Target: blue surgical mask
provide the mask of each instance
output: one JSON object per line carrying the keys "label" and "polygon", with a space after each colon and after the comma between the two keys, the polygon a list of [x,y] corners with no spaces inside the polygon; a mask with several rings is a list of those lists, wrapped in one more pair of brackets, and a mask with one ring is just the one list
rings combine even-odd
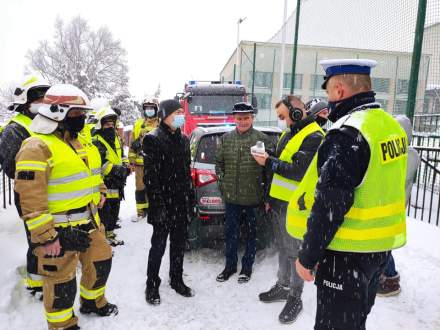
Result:
{"label": "blue surgical mask", "polygon": [[175,115],[173,119],[172,125],[175,129],[179,128],[183,126],[185,122],[185,115],[181,114],[182,115]]}
{"label": "blue surgical mask", "polygon": [[151,118],[155,116],[155,110],[145,110],[144,113],[146,117]]}

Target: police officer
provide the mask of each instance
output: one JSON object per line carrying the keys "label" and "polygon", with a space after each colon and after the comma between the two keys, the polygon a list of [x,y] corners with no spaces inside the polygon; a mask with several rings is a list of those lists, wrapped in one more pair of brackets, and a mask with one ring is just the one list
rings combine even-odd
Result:
{"label": "police officer", "polygon": [[134,167],[135,175],[136,189],[135,193],[137,213],[138,218],[133,218],[133,221],[137,221],[146,216],[148,208],[148,202],[146,196],[145,186],[143,182],[143,177],[144,169],[143,165],[142,146],[143,137],[158,126],[159,122],[158,115],[158,103],[154,100],[144,99],[142,106],[142,118],[136,121],[134,127],[130,140],[130,145],[129,156],[130,164]]}
{"label": "police officer", "polygon": [[105,226],[107,239],[110,245],[114,246],[123,245],[124,241],[117,239],[116,234],[114,231],[119,214],[121,198],[122,199],[127,176],[131,173],[128,163],[128,159],[124,157],[119,136],[116,131],[117,114],[109,107],[105,107],[98,112],[97,117],[98,121],[95,127],[95,134],[93,137],[93,143],[98,149],[101,156],[102,166],[102,174],[104,177],[104,183],[107,188],[106,201],[103,206],[99,211],[99,215]]}
{"label": "police officer", "polygon": [[256,161],[273,173],[273,178],[271,183],[269,204],[273,212],[273,227],[279,255],[278,278],[277,282],[270,290],[259,295],[260,301],[267,302],[287,301],[279,317],[280,323],[292,323],[302,309],[301,295],[303,288],[303,281],[297,274],[294,268],[294,262],[298,254],[300,241],[289,236],[285,227],[285,221],[288,202],[293,192],[303,177],[324,136],[324,132],[317,123],[315,115],[306,116],[305,104],[298,98],[290,94],[278,102],[275,106],[279,121],[284,122],[288,130],[284,131],[278,142],[274,156],[265,155],[259,156],[253,154]]}
{"label": "police officer", "polygon": [[32,243],[35,247],[33,252],[38,258],[38,272],[44,276],[43,293],[45,315],[50,329],[79,329],[73,307],[77,288],[76,281],[76,272],[78,259],[81,263],[82,275],[80,283],[80,312],[85,314],[94,313],[100,316],[107,316],[118,313],[116,305],[107,302],[105,295],[106,283],[111,268],[112,256],[111,248],[105,239],[104,226],[100,223],[97,207],[104,205],[106,189],[101,177],[101,160],[97,148],[92,144],[79,138],[78,133],[84,128],[86,111],[90,110],[88,98],[82,91],[71,85],[61,84],[52,86],[46,93],[37,115],[30,126],[31,131],[39,134],[24,141],[17,156],[15,190],[21,204],[21,216],[30,232]]}
{"label": "police officer", "polygon": [[[14,93],[14,101],[10,108],[17,113],[5,127],[0,142],[0,164],[2,169],[10,179],[14,179],[15,173],[15,158],[24,140],[34,134],[29,128],[32,119],[37,113],[43,99],[45,93],[50,86],[46,80],[36,75],[28,75],[16,86]],[[25,228],[28,244],[27,259],[26,286],[33,295],[37,292],[42,292],[42,277],[38,275],[37,264],[37,258],[32,252],[30,234],[26,226]],[[20,202],[19,198],[14,198],[15,204],[18,212],[20,215]]]}
{"label": "police officer", "polygon": [[[292,236],[303,239],[296,265],[297,272],[306,281],[314,280],[317,287],[317,306],[315,329],[365,329],[367,317],[374,303],[380,275],[390,250],[402,247],[406,243],[405,186],[407,155],[407,135],[398,122],[375,102],[375,94],[371,89],[370,71],[377,63],[371,60],[347,59],[343,60],[324,60],[320,62],[326,74],[323,86],[328,95],[329,119],[333,123],[302,181],[292,196],[288,206],[287,229]],[[315,279],[312,271],[317,270]]]}

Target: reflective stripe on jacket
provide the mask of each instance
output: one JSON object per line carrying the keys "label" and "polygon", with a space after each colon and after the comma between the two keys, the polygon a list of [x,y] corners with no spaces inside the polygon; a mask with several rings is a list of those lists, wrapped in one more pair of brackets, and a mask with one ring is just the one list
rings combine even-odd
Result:
{"label": "reflective stripe on jacket", "polygon": [[[292,137],[283,150],[279,158],[280,160],[288,163],[292,163],[292,156],[298,151],[306,137],[316,132],[321,132],[324,136],[324,132],[320,126],[316,122],[312,122]],[[274,198],[288,202],[293,192],[299,184],[299,182],[294,180],[288,179],[276,173],[274,173],[270,189],[270,196]],[[279,139],[280,142],[285,133]]]}

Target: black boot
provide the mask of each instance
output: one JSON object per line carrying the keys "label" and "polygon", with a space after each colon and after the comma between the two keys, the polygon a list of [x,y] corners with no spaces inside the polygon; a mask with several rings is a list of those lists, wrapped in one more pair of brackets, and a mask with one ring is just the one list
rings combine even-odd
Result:
{"label": "black boot", "polygon": [[249,282],[251,278],[252,270],[248,269],[242,269],[238,277],[238,283],[240,283],[240,284]]}
{"label": "black boot", "polygon": [[260,294],[259,295],[259,300],[266,303],[275,302],[286,301],[288,297],[289,289],[288,287],[285,287],[277,283],[269,290]]}
{"label": "black boot", "polygon": [[185,297],[190,297],[194,296],[194,293],[192,289],[185,285],[182,278],[177,278],[179,279],[174,279],[170,281],[170,286],[179,294]]}
{"label": "black boot", "polygon": [[219,282],[224,282],[228,280],[233,274],[237,272],[237,270],[235,269],[230,269],[226,268],[217,276],[216,280]]}
{"label": "black boot", "polygon": [[67,330],[80,330],[80,327],[77,325],[73,325],[75,326],[72,326],[68,328],[64,329]]}
{"label": "black boot", "polygon": [[161,301],[160,302],[159,287],[161,282],[160,278],[158,278],[155,280],[148,279],[145,293],[147,302],[152,305],[159,305]]}
{"label": "black boot", "polygon": [[94,300],[87,300],[83,299],[81,304],[80,311],[83,314],[89,314],[93,313],[99,316],[105,317],[108,316],[113,315],[117,315],[118,313],[118,309],[116,305],[114,304],[108,303],[102,307],[100,308],[96,307],[96,304]]}
{"label": "black boot", "polygon": [[286,305],[284,307],[279,316],[279,321],[284,324],[288,324],[294,322],[301,311],[303,307],[302,301],[300,297],[292,295],[294,296],[289,295],[287,299]]}

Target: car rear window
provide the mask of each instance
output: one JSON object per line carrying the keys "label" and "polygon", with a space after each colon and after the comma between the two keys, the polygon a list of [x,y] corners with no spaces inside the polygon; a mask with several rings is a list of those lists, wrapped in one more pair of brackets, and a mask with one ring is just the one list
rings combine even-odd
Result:
{"label": "car rear window", "polygon": [[215,163],[215,154],[221,140],[221,136],[225,133],[217,134],[206,135],[201,138],[198,144],[196,157],[195,160],[197,162],[204,163],[208,163],[212,164]]}

